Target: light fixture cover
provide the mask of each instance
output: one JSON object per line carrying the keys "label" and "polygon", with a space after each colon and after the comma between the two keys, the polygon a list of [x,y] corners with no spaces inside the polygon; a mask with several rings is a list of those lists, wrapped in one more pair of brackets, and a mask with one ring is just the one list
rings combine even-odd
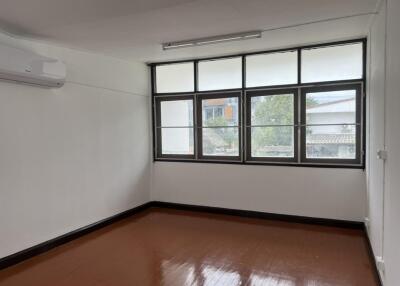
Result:
{"label": "light fixture cover", "polygon": [[223,42],[243,40],[250,39],[261,38],[263,32],[259,31],[253,31],[249,32],[246,32],[231,34],[203,38],[188,40],[175,42],[163,43],[162,46],[163,50],[167,50],[181,48],[197,46],[203,45],[214,44]]}

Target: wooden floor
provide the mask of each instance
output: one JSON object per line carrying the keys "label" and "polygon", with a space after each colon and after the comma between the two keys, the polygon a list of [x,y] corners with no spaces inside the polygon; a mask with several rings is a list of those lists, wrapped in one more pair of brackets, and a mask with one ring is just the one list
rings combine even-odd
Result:
{"label": "wooden floor", "polygon": [[190,285],[197,286],[203,285],[296,286],[358,285],[363,286],[377,285],[371,263],[368,256],[367,245],[361,230],[355,230],[227,216],[153,208],[78,239],[41,255],[0,272],[0,285],[37,286],[107,286]]}

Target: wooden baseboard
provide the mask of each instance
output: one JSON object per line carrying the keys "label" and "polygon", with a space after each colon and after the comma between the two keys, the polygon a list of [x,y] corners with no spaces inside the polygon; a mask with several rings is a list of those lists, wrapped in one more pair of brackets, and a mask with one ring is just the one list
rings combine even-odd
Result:
{"label": "wooden baseboard", "polygon": [[[321,218],[317,218],[301,216],[270,213],[256,211],[232,209],[226,208],[203,206],[156,201],[152,201],[123,212],[89,225],[44,242],[0,259],[0,270],[9,267],[40,254],[48,251],[56,247],[76,239],[101,228],[143,211],[151,207],[165,208],[219,214],[238,216],[242,217],[255,218],[284,221],[288,222],[309,224],[327,226],[346,228],[365,230],[364,224],[361,222]],[[374,259],[371,247],[367,235],[365,236],[368,240],[369,250],[369,254]]]}
{"label": "wooden baseboard", "polygon": [[140,212],[148,208],[151,203],[146,203],[139,206],[128,210],[91,224],[67,233],[52,239],[31,247],[10,255],[0,259],[0,270],[11,266],[38,255],[48,251],[56,247],[76,239],[82,236],[87,234],[123,219]]}
{"label": "wooden baseboard", "polygon": [[364,223],[364,229],[363,227],[364,233],[364,234],[367,246],[367,251],[371,262],[374,266],[374,274],[378,285],[383,286],[383,282],[380,274],[377,265],[371,242],[369,237],[367,228]]}
{"label": "wooden baseboard", "polygon": [[330,226],[343,228],[358,229],[364,229],[364,225],[362,222],[343,220],[320,218],[292,215],[271,213],[247,210],[242,210],[226,208],[204,206],[184,204],[156,201],[152,201],[150,206],[155,207],[175,209],[193,211],[220,214],[239,216],[244,217],[283,221],[297,223],[301,223],[317,225]]}

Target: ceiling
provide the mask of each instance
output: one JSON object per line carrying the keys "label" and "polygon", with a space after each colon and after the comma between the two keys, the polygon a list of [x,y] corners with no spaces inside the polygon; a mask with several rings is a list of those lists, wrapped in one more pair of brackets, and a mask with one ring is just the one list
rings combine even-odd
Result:
{"label": "ceiling", "polygon": [[[99,53],[128,60],[153,61],[160,61],[217,55],[290,46],[301,44],[352,38],[366,35],[370,20],[376,9],[378,0],[224,0],[28,0],[1,0],[0,27],[10,33],[20,36],[48,41],[60,45]],[[162,51],[161,46],[163,42],[184,40],[253,30],[264,30],[263,38],[251,40],[199,47],[166,51]]]}

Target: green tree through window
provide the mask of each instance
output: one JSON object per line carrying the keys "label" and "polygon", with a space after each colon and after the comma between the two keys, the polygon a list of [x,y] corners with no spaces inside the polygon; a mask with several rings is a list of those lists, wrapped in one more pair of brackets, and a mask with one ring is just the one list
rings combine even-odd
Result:
{"label": "green tree through window", "polygon": [[288,157],[293,156],[293,126],[294,119],[293,98],[293,94],[280,95],[264,96],[256,98],[256,101],[252,102],[252,124],[260,127],[252,127],[252,156],[267,157],[277,156]]}
{"label": "green tree through window", "polygon": [[[204,142],[204,152],[207,154],[213,154],[221,152],[224,153],[229,153],[229,150],[233,150],[233,145],[235,141],[237,136],[235,132],[235,128],[229,127],[229,122],[222,116],[218,116],[220,117],[215,117],[210,119],[206,121],[206,126],[215,128],[208,128],[208,136],[203,139],[210,142]],[[217,128],[222,127],[224,128]]]}

